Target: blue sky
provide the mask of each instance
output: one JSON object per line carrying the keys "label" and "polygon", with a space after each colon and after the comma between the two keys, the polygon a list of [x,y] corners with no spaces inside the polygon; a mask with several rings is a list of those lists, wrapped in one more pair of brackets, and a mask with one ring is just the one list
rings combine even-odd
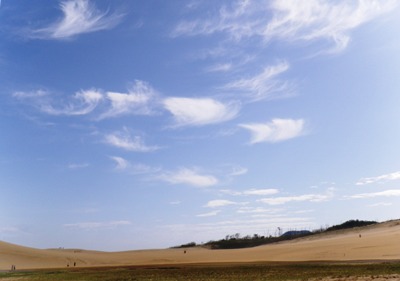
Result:
{"label": "blue sky", "polygon": [[236,233],[246,234],[275,235],[277,229],[313,229],[351,219],[385,220],[399,218],[400,190],[400,117],[399,40],[400,14],[398,2],[393,0],[347,1],[198,1],[46,0],[40,1],[2,0],[0,11],[0,240],[41,248],[66,247],[106,250],[118,250],[167,247],[193,241],[204,242]]}

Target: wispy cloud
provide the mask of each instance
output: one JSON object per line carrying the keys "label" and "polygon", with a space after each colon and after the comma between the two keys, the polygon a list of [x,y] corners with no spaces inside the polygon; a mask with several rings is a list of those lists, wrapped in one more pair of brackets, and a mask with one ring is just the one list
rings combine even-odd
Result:
{"label": "wispy cloud", "polygon": [[32,38],[51,39],[67,39],[72,38],[81,34],[95,32],[97,31],[110,29],[119,24],[124,15],[115,13],[111,14],[108,11],[104,12],[100,11],[88,0],[69,0],[60,2],[60,8],[63,14],[63,17],[46,27],[40,28],[32,31],[30,35]]}
{"label": "wispy cloud", "polygon": [[380,202],[378,203],[367,205],[370,207],[385,207],[393,205],[392,203],[384,202]]}
{"label": "wispy cloud", "polygon": [[150,102],[154,99],[157,94],[155,90],[147,83],[140,80],[136,80],[131,88],[130,88],[128,93],[107,92],[106,95],[107,100],[111,102],[109,110],[100,115],[100,119],[111,117],[114,117],[126,114],[149,115],[153,113],[153,110]]}
{"label": "wispy cloud", "polygon": [[265,213],[273,215],[279,213],[283,211],[283,209],[268,209],[261,207],[242,207],[237,210],[237,213],[244,214],[265,214]]}
{"label": "wispy cloud", "polygon": [[198,217],[209,217],[216,216],[222,211],[220,210],[215,210],[213,211],[201,214],[195,215]]}
{"label": "wispy cloud", "polygon": [[225,104],[214,99],[210,98],[195,98],[173,97],[164,99],[164,107],[173,115],[175,123],[173,127],[192,126],[199,126],[224,122],[232,119],[236,117],[239,111],[240,107],[238,103],[231,103]]}
{"label": "wispy cloud", "polygon": [[90,164],[86,163],[72,163],[68,165],[68,168],[71,169],[82,169],[86,168],[90,166]]}
{"label": "wispy cloud", "polygon": [[124,170],[129,166],[129,162],[125,159],[121,157],[116,156],[112,156],[110,157],[116,164],[116,165],[115,169],[120,170]]}
{"label": "wispy cloud", "polygon": [[288,96],[292,94],[292,89],[288,82],[278,80],[277,76],[283,73],[289,69],[289,64],[285,61],[277,63],[279,64],[269,66],[264,68],[262,72],[252,77],[246,78],[242,78],[229,83],[224,86],[223,89],[228,90],[240,91],[248,98],[252,101],[257,101],[265,99],[270,99],[278,97]]}
{"label": "wispy cloud", "polygon": [[12,96],[18,100],[28,102],[43,112],[50,115],[85,115],[91,113],[98,105],[103,99],[103,95],[101,91],[96,89],[82,90],[74,94],[64,105],[62,100],[57,102],[61,104],[60,106],[55,106],[51,101],[50,93],[47,91],[39,89],[40,90],[26,92],[20,91],[14,92]]}
{"label": "wispy cloud", "polygon": [[273,16],[266,26],[261,34],[266,39],[279,38],[292,41],[297,40],[309,41],[320,40],[328,40],[333,46],[330,51],[340,51],[346,48],[350,40],[350,32],[361,25],[374,19],[394,9],[398,3],[392,0],[381,1],[379,0],[365,1],[361,0],[355,1],[337,1],[333,2],[329,1],[313,0],[290,0],[286,1],[274,0],[269,8],[273,11]]}
{"label": "wispy cloud", "polygon": [[[219,10],[217,14],[212,14],[200,19],[180,21],[171,33],[172,37],[183,36],[210,35],[216,33],[226,33],[231,38],[235,40],[239,40],[245,37],[246,38],[253,36],[255,32],[259,29],[261,23],[259,18],[256,17],[258,5],[253,3],[250,1],[232,1],[232,6],[222,6]],[[265,7],[261,10],[265,11]]]}
{"label": "wispy cloud", "polygon": [[253,195],[260,196],[271,195],[279,193],[280,192],[276,189],[250,189],[243,191],[244,196],[245,195]]}
{"label": "wispy cloud", "polygon": [[212,72],[226,72],[232,69],[233,66],[232,63],[221,63],[213,65],[212,66],[207,68],[207,71]]}
{"label": "wispy cloud", "polygon": [[383,183],[388,181],[399,180],[400,178],[400,171],[397,171],[397,172],[381,175],[380,176],[363,178],[359,179],[356,185],[363,185],[375,183]]}
{"label": "wispy cloud", "polygon": [[111,134],[107,134],[104,139],[105,143],[120,148],[130,151],[137,152],[151,152],[159,149],[161,147],[155,146],[150,146],[146,145],[142,137],[140,136],[131,136],[127,129],[122,130],[124,131],[119,131]]}
{"label": "wispy cloud", "polygon": [[393,190],[387,190],[379,192],[365,193],[357,194],[349,196],[346,198],[361,199],[371,198],[380,197],[395,197],[400,196],[400,189],[395,189]]}
{"label": "wispy cloud", "polygon": [[330,199],[334,196],[333,189],[328,189],[326,193],[324,194],[307,194],[295,196],[288,196],[278,197],[264,198],[257,201],[271,205],[280,205],[285,204],[291,202],[306,202],[304,201],[313,202],[321,202],[326,201]]}
{"label": "wispy cloud", "polygon": [[221,190],[221,192],[227,194],[235,196],[262,196],[271,195],[279,193],[279,190],[277,189],[250,189],[242,191],[238,191],[226,189],[225,190]]}
{"label": "wispy cloud", "polygon": [[233,170],[227,175],[231,177],[241,176],[247,174],[248,170],[247,168],[239,166],[235,166],[231,169]]}
{"label": "wispy cloud", "polygon": [[350,40],[350,34],[355,28],[389,12],[399,4],[395,0],[348,1],[295,0],[281,0],[265,1],[232,1],[230,5],[224,5],[216,13],[212,13],[201,19],[195,19],[180,21],[172,32],[172,36],[194,36],[201,35],[205,36],[217,33],[226,35],[228,39],[239,42],[249,38],[257,38],[262,42],[267,43],[274,39],[285,41],[325,41],[331,44],[327,48],[331,51],[340,51],[346,48]]}
{"label": "wispy cloud", "polygon": [[126,115],[150,115],[155,114],[157,106],[160,106],[158,102],[158,94],[149,83],[139,80],[135,80],[126,93],[123,93],[92,88],[87,90],[81,90],[70,96],[70,95],[60,98],[46,90],[40,89],[33,91],[17,91],[12,94],[14,98],[33,106],[42,112],[51,115],[61,115],[72,116],[94,114],[94,119],[100,121],[107,118],[111,118]]}
{"label": "wispy cloud", "polygon": [[216,185],[220,181],[216,177],[212,175],[204,174],[200,173],[197,169],[182,168],[177,171],[173,172],[166,172],[159,176],[160,179],[173,184],[185,184],[194,186],[199,187],[208,187]]}
{"label": "wispy cloud", "polygon": [[131,225],[131,221],[122,220],[120,221],[98,222],[84,222],[80,223],[64,224],[64,227],[69,228],[75,228],[88,230],[99,229],[112,229],[117,227]]}
{"label": "wispy cloud", "polygon": [[293,120],[295,119],[274,119],[270,122],[266,123],[258,123],[240,124],[239,126],[250,131],[252,136],[251,137],[250,144],[265,142],[275,143],[291,139],[297,137],[301,136],[304,132],[304,127],[305,121],[302,119]]}
{"label": "wispy cloud", "polygon": [[220,200],[212,200],[207,203],[204,207],[210,208],[214,208],[227,206],[230,205],[235,205],[239,203],[228,200],[218,199]]}
{"label": "wispy cloud", "polygon": [[39,90],[26,92],[20,91],[14,92],[12,95],[13,97],[18,99],[20,100],[31,99],[35,99],[44,97],[48,95],[48,91],[40,89]]}

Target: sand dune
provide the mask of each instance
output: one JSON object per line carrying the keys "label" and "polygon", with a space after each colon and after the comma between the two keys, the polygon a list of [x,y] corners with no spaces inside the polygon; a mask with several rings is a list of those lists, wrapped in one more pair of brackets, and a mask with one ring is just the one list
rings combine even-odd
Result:
{"label": "sand dune", "polygon": [[231,250],[211,250],[203,248],[192,248],[186,249],[186,255],[183,249],[146,250],[119,252],[104,252],[67,249],[41,250],[0,242],[0,270],[9,270],[12,265],[16,265],[17,269],[52,268],[73,267],[74,263],[78,267],[134,265],[143,265],[201,263],[265,262],[274,261],[344,261],[367,260],[400,260],[400,220],[396,220],[366,227],[325,233],[300,239],[252,248]]}

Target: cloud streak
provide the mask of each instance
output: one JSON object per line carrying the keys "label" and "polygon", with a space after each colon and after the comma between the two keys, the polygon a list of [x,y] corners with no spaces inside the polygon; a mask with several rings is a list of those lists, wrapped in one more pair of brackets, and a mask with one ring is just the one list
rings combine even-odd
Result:
{"label": "cloud streak", "polygon": [[266,123],[257,123],[241,124],[238,126],[250,131],[251,137],[250,144],[262,143],[263,142],[275,143],[285,141],[294,138],[298,137],[304,134],[304,129],[305,121],[302,119],[274,119],[270,122]]}
{"label": "cloud streak", "polygon": [[128,114],[143,115],[151,115],[153,112],[152,107],[150,102],[155,99],[157,94],[155,90],[147,83],[137,79],[128,93],[108,92],[106,94],[106,99],[110,102],[110,106],[109,110],[100,115],[100,119],[119,116]]}
{"label": "cloud streak", "polygon": [[155,146],[150,146],[146,145],[142,137],[140,136],[134,136],[132,137],[129,132],[125,129],[126,130],[116,132],[111,134],[107,134],[104,139],[105,143],[115,147],[134,152],[151,152],[159,149],[161,147]]}
{"label": "cloud streak", "polygon": [[69,228],[74,228],[87,230],[102,229],[112,229],[117,227],[131,225],[131,221],[122,220],[120,221],[100,222],[84,222],[80,223],[64,224],[64,227]]}
{"label": "cloud streak", "polygon": [[396,189],[392,190],[387,190],[379,192],[367,193],[356,194],[351,196],[346,197],[348,198],[357,199],[363,199],[379,197],[396,197],[400,196],[400,189]]}
{"label": "cloud streak", "polygon": [[63,14],[62,18],[46,27],[32,31],[31,37],[43,39],[54,39],[58,40],[63,39],[69,39],[81,34],[95,32],[97,31],[110,29],[116,26],[122,19],[123,15],[121,14],[110,14],[107,12],[101,12],[88,0],[70,0],[60,2],[60,8]]}
{"label": "cloud streak", "polygon": [[272,2],[270,7],[273,12],[273,16],[266,26],[262,34],[265,39],[269,40],[273,38],[278,38],[291,41],[300,40],[305,41],[326,40],[334,46],[329,50],[336,52],[344,50],[347,46],[350,40],[350,32],[357,27],[378,17],[394,9],[397,4],[393,0],[381,1],[365,1],[361,0],[355,1],[337,1],[333,2],[329,1],[313,0],[277,0]]}
{"label": "cloud streak", "polygon": [[236,117],[239,111],[240,107],[237,103],[233,103],[223,104],[223,103],[211,98],[196,98],[174,97],[164,99],[164,107],[173,115],[174,121],[174,127],[193,126],[200,126],[224,122],[232,119]]}
{"label": "cloud streak", "polygon": [[116,156],[112,156],[110,157],[116,164],[116,165],[115,169],[120,170],[124,170],[129,167],[129,162],[125,159],[121,157]]}
{"label": "cloud streak", "polygon": [[362,178],[355,184],[358,185],[364,185],[376,183],[383,183],[388,181],[399,180],[400,178],[400,171],[397,171],[397,172],[386,174],[380,176],[374,177],[370,177]]}
{"label": "cloud streak", "polygon": [[393,10],[398,4],[395,0],[347,1],[297,0],[283,0],[265,1],[232,1],[230,5],[224,5],[215,13],[201,19],[187,20],[179,22],[171,33],[172,37],[185,36],[207,36],[218,33],[224,35],[233,42],[241,42],[249,38],[256,38],[265,45],[274,39],[291,42],[296,41],[324,41],[329,43],[329,51],[339,52],[345,49],[350,41],[350,34],[352,30]]}
{"label": "cloud streak", "polygon": [[224,86],[223,89],[228,90],[232,90],[241,92],[244,96],[249,98],[252,101],[258,101],[269,98],[269,99],[277,97],[287,96],[291,94],[292,91],[288,82],[285,82],[277,80],[277,76],[285,72],[289,69],[289,65],[285,60],[275,65],[271,65],[264,68],[262,72],[252,77],[246,78],[242,78],[235,81],[229,83]]}
{"label": "cloud streak", "polygon": [[219,181],[215,176],[199,173],[196,169],[182,168],[177,171],[173,172],[167,172],[158,177],[161,179],[172,184],[184,184],[199,187],[209,187],[218,184]]}
{"label": "cloud streak", "polygon": [[324,194],[307,194],[295,196],[291,196],[275,197],[259,199],[258,201],[270,205],[281,205],[292,202],[321,202],[326,201],[333,197],[334,196],[333,191],[333,189],[328,189],[328,191]]}
{"label": "cloud streak", "polygon": [[204,207],[211,208],[223,207],[225,206],[234,205],[238,204],[238,203],[228,200],[218,199],[220,200],[212,200],[207,203]]}

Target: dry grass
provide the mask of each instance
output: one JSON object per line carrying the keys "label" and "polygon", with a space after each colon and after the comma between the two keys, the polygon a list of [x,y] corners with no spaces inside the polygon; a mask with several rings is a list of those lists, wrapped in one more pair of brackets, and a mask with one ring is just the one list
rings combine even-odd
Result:
{"label": "dry grass", "polygon": [[247,280],[251,281],[272,280],[323,280],[328,281],[351,280],[359,281],[364,280],[372,280],[376,281],[391,280],[400,280],[400,262],[384,263],[355,263],[349,264],[327,263],[277,263],[273,264],[269,263],[208,265],[184,265],[178,266],[174,265],[154,266],[118,267],[47,270],[26,271],[0,274],[0,281],[23,280],[40,280],[47,281],[70,280],[79,281],[104,280],[108,281],[149,280],[163,280],[168,281],[172,280],[176,281],[201,280],[207,281],[220,280],[240,281]]}

